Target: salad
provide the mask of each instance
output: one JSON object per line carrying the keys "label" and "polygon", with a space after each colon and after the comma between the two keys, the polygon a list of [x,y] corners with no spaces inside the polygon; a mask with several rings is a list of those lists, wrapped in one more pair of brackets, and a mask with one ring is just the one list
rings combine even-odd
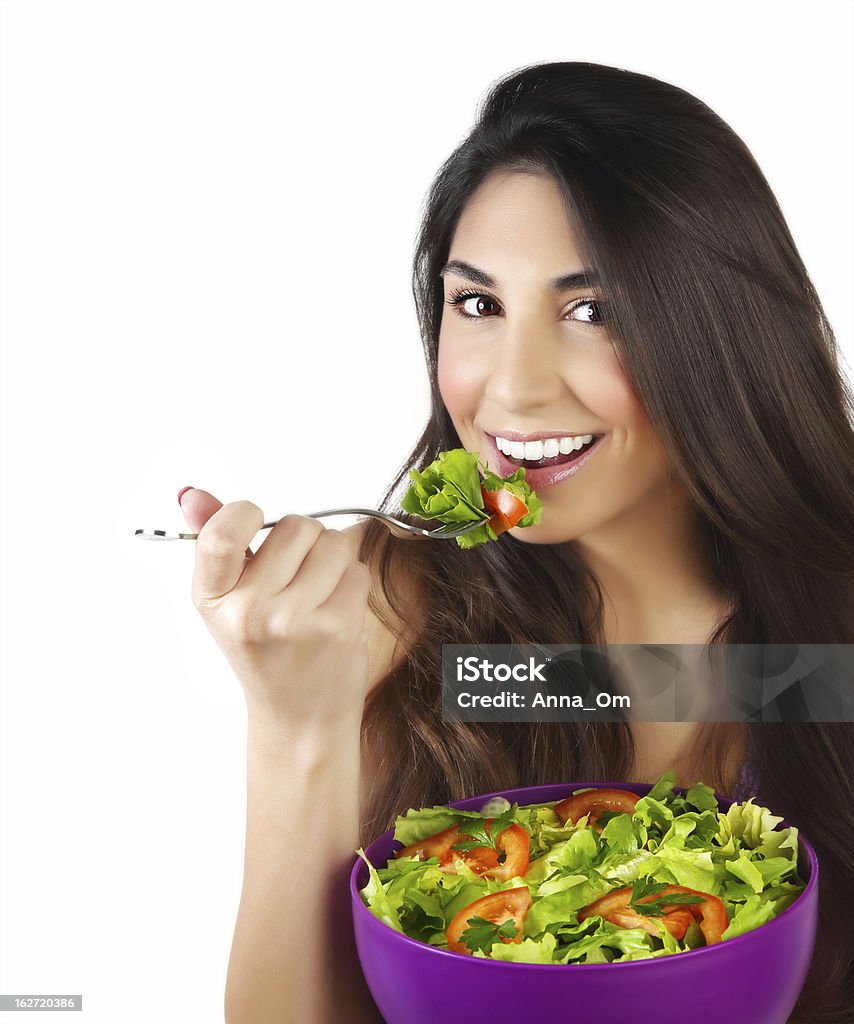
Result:
{"label": "salad", "polygon": [[357,853],[368,863],[369,881],[360,893],[369,910],[388,925],[410,937],[456,953],[497,960],[550,964],[587,964],[628,961],[678,953],[721,942],[754,929],[781,913],[806,887],[797,873],[798,829],[775,829],[782,819],[749,799],[721,813],[713,789],[699,782],[682,795],[674,792],[675,773],[663,774],[645,797],[620,789],[579,789],[564,800],[523,806],[496,797],[477,813],[440,806],[410,811],[397,819],[394,838],[404,844],[383,868],[372,865],[361,848]]}
{"label": "salad", "polygon": [[444,523],[457,525],[480,520],[486,513],[490,517],[481,527],[455,539],[461,548],[469,548],[497,539],[500,534],[516,526],[527,527],[540,523],[542,503],[525,479],[525,468],[520,466],[512,476],[501,478],[482,464],[483,480],[478,474],[478,454],[462,448],[439,453],[438,458],[422,471],[410,470],[411,485],[401,503],[403,510],[425,519],[438,519]]}

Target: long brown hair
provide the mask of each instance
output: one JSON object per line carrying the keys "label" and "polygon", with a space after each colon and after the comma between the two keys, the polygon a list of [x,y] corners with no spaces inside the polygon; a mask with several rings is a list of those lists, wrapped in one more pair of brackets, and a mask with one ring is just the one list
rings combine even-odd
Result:
{"label": "long brown hair", "polygon": [[[747,147],[722,119],[690,93],[650,77],[588,62],[536,64],[508,74],[489,89],[470,133],[442,165],[427,197],[415,253],[413,287],[431,386],[432,408],[426,428],[383,497],[381,506],[397,514],[409,473],[461,444],[438,392],[437,355],[443,300],[440,276],[461,211],[485,176],[495,170],[534,170],[550,174],[561,191],[584,266],[595,268],[609,303],[610,331],[623,367],[699,513],[708,572],[729,600],[729,612],[708,643],[854,643],[854,400],[840,368],[834,335],[771,189]],[[391,825],[399,812],[492,790],[567,780],[629,780],[635,747],[628,723],[453,724],[441,720],[441,643],[602,643],[602,600],[600,585],[570,543],[552,545],[524,543],[511,536],[464,552],[452,543],[414,543],[392,539],[380,523],[368,525],[359,557],[373,566],[390,605],[404,622],[412,612],[396,588],[411,580],[422,614],[411,626],[404,656],[366,700],[362,740],[373,784],[363,816],[364,842]],[[702,724],[696,750],[704,781],[727,794],[735,781],[723,766],[746,729],[760,777],[759,798],[815,842],[822,869],[819,941],[811,973],[791,1021],[795,1024],[849,1024],[854,1017],[854,900],[849,863],[854,853],[854,726],[846,723]]]}

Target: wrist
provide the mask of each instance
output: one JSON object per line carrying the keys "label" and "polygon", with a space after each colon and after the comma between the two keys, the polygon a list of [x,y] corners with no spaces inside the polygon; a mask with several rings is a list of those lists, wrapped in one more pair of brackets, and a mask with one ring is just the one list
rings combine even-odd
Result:
{"label": "wrist", "polygon": [[253,760],[297,768],[310,769],[343,761],[359,761],[361,720],[343,720],[297,723],[271,715],[268,711],[249,706],[247,718],[247,741],[250,754]]}

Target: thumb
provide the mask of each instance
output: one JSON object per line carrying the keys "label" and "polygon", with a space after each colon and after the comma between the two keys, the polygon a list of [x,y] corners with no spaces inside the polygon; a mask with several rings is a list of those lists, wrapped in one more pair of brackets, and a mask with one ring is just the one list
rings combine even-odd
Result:
{"label": "thumb", "polygon": [[178,501],[187,523],[194,532],[198,533],[201,528],[222,505],[220,501],[208,492],[192,487],[188,487],[179,492]]}

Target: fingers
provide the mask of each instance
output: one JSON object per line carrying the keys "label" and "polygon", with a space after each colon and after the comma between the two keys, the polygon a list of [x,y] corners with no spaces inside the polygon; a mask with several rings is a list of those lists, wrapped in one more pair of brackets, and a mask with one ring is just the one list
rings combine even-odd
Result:
{"label": "fingers", "polygon": [[354,538],[346,536],[334,529],[325,529],[319,535],[287,588],[289,597],[296,607],[313,609],[326,602],[337,588],[347,570],[355,561],[357,545]]}
{"label": "fingers", "polygon": [[194,489],[187,491],[182,502],[188,522],[198,527],[193,582],[193,602],[244,688],[251,715],[271,716],[308,736],[343,727],[356,735],[371,667],[368,600],[373,579],[368,566],[358,560],[360,534],[329,530],[312,517],[290,515],[277,522],[254,556],[244,558],[246,546],[263,525],[262,509],[247,500],[223,505],[211,494]]}
{"label": "fingers", "polygon": [[339,531],[325,529],[317,520],[297,515],[288,515],[278,522],[246,568],[237,589],[273,597],[286,589],[294,608],[313,608],[330,596],[347,566],[354,560],[358,545],[358,538],[345,536]]}
{"label": "fingers", "polygon": [[210,519],[212,515],[222,507],[222,502],[206,491],[191,487],[182,492],[178,501],[186,521],[192,531],[198,533],[203,525]]}
{"label": "fingers", "polygon": [[[197,607],[214,602],[235,588],[246,565],[246,550],[250,541],[261,528],[264,522],[262,510],[251,502],[239,501],[222,505],[212,495],[192,489],[183,496],[182,509],[187,505],[188,513],[202,519],[198,533],[192,589],[193,600]],[[213,504],[220,504],[218,509],[213,508]]]}
{"label": "fingers", "polygon": [[313,609],[326,603],[333,612],[338,604],[360,599],[371,578],[368,568],[357,561],[360,539],[358,532],[327,530],[317,520],[297,515],[286,515],[272,530],[256,554],[247,560],[248,544],[263,525],[263,513],[259,507],[248,501],[238,501],[224,505],[213,495],[196,487],[183,492],[180,503],[187,522],[198,534],[192,592],[194,602],[199,608],[215,602],[230,593],[251,595],[253,605],[261,598],[277,596],[287,589],[289,605],[295,609]]}

